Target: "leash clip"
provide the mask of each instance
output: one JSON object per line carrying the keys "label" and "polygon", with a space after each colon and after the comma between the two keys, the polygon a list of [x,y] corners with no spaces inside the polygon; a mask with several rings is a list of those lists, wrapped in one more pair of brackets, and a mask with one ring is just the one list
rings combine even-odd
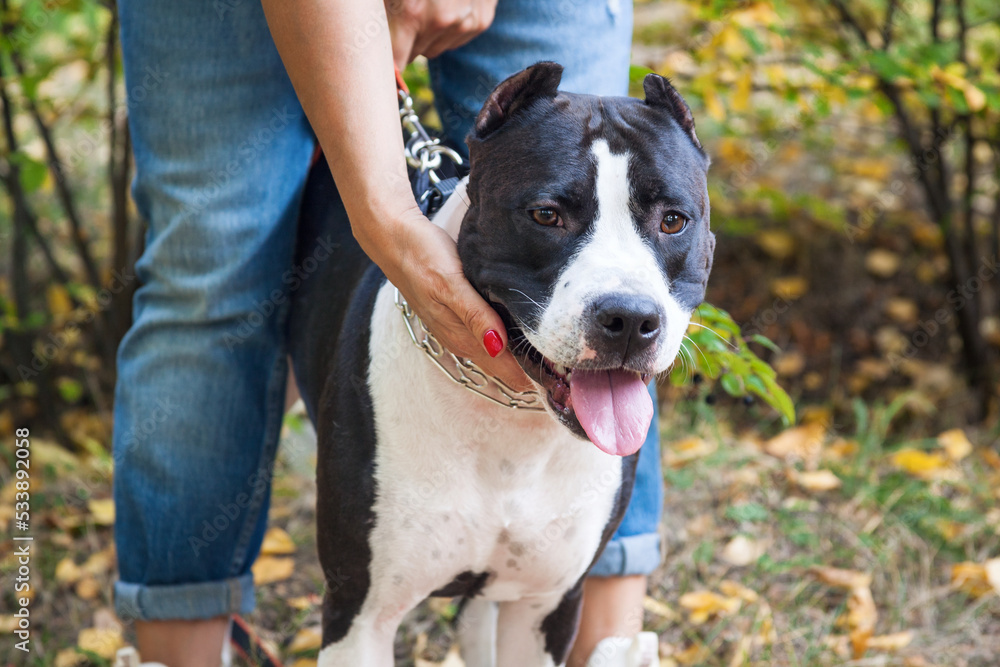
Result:
{"label": "leash clip", "polygon": [[427,175],[431,184],[437,185],[441,180],[436,171],[442,164],[442,155],[448,157],[457,165],[463,165],[462,156],[454,150],[441,144],[439,138],[431,137],[422,125],[417,114],[414,110],[412,98],[406,91],[399,89],[400,111],[401,124],[409,136],[404,146],[404,155],[409,166]]}

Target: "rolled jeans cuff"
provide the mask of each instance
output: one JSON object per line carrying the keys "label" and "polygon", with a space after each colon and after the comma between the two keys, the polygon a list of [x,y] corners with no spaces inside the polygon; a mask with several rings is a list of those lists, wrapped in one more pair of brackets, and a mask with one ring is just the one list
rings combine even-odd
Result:
{"label": "rolled jeans cuff", "polygon": [[118,617],[124,620],[199,620],[234,614],[249,614],[256,606],[252,573],[247,573],[239,577],[218,581],[185,584],[153,586],[119,581],[114,584],[114,595],[115,609]]}
{"label": "rolled jeans cuff", "polygon": [[589,572],[587,576],[600,577],[607,577],[641,575],[651,574],[659,565],[661,560],[660,543],[660,536],[654,532],[629,536],[617,537],[608,543],[601,555]]}

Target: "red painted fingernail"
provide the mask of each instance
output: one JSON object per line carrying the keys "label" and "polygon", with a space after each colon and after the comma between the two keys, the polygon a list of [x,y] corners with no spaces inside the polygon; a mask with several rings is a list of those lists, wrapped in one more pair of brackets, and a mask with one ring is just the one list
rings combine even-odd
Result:
{"label": "red painted fingernail", "polygon": [[490,356],[495,358],[503,349],[503,342],[498,333],[494,330],[489,330],[484,334],[483,341],[485,348],[490,355]]}

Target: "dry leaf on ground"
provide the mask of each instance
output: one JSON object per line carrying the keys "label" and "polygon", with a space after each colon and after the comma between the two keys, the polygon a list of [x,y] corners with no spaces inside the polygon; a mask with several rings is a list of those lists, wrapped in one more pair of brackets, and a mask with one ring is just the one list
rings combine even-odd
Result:
{"label": "dry leaf on ground", "polygon": [[871,274],[880,278],[889,278],[896,274],[900,268],[901,260],[899,255],[888,250],[876,248],[870,251],[866,256],[864,261],[866,270]]}
{"label": "dry leaf on ground", "polygon": [[740,607],[742,602],[739,598],[727,597],[705,590],[684,594],[680,599],[680,605],[688,610],[691,623],[697,625],[704,623],[712,616],[722,616],[736,612]]}
{"label": "dry leaf on ground", "polygon": [[847,589],[859,588],[863,587],[866,588],[870,586],[872,580],[871,575],[859,571],[823,566],[811,567],[811,571],[821,582],[830,586]]}
{"label": "dry leaf on ground", "polygon": [[670,606],[663,602],[648,595],[644,597],[643,604],[644,610],[668,620],[676,620],[680,617]]}
{"label": "dry leaf on ground", "polygon": [[321,648],[322,640],[322,631],[319,625],[300,629],[293,638],[286,649],[288,653],[300,653]]}
{"label": "dry leaf on ground", "polygon": [[868,649],[888,651],[896,651],[906,647],[912,642],[913,636],[913,631],[903,631],[886,635],[874,636],[869,639],[868,644]]}
{"label": "dry leaf on ground", "polygon": [[829,491],[840,487],[843,483],[832,471],[825,469],[801,472],[794,469],[789,469],[788,472],[789,479],[795,484],[806,491],[815,492],[820,492]]}
{"label": "dry leaf on ground", "polygon": [[821,423],[811,423],[787,429],[766,442],[764,446],[765,451],[772,456],[786,460],[796,460],[803,461],[807,468],[814,468],[822,450],[822,442],[825,430]]}
{"label": "dry leaf on ground", "polygon": [[678,467],[696,459],[709,455],[716,450],[717,445],[697,436],[690,436],[671,443],[664,450],[664,462],[671,467]]}
{"label": "dry leaf on ground", "polygon": [[953,461],[959,461],[966,457],[973,451],[973,447],[965,433],[962,429],[954,429],[941,433],[938,437],[938,443],[945,451],[949,458]]}
{"label": "dry leaf on ground", "polygon": [[264,536],[260,552],[261,555],[287,555],[295,553],[296,547],[293,541],[287,532],[279,527],[272,527],[267,530]]}
{"label": "dry leaf on ground", "polygon": [[287,579],[292,575],[295,569],[295,561],[291,558],[285,558],[270,556],[261,556],[256,561],[252,567],[252,571],[255,584],[259,585],[263,585]]}
{"label": "dry leaf on ground", "polygon": [[734,566],[740,567],[745,566],[757,561],[766,551],[765,545],[760,542],[747,537],[743,535],[737,535],[724,547],[721,554],[721,558],[726,562]]}
{"label": "dry leaf on ground", "polygon": [[912,448],[903,448],[893,454],[891,458],[892,464],[910,474],[926,481],[941,480],[954,478],[955,474],[949,467],[949,460],[945,455],[938,453],[930,453]]}
{"label": "dry leaf on ground", "polygon": [[120,629],[114,628],[99,629],[95,628],[89,628],[80,631],[77,644],[80,649],[92,652],[107,660],[113,660],[118,649],[125,646]]}
{"label": "dry leaf on ground", "polygon": [[82,570],[74,561],[71,557],[65,557],[58,562],[55,571],[55,577],[56,581],[62,584],[72,584],[79,580],[83,574]]}
{"label": "dry leaf on ground", "polygon": [[95,499],[89,500],[87,504],[90,515],[95,524],[99,525],[110,526],[114,524],[115,518],[114,500],[107,497],[107,499]]}
{"label": "dry leaf on ground", "polygon": [[975,598],[995,593],[1000,594],[1000,558],[986,560],[983,564],[968,561],[953,565],[951,571],[951,584],[956,588]]}

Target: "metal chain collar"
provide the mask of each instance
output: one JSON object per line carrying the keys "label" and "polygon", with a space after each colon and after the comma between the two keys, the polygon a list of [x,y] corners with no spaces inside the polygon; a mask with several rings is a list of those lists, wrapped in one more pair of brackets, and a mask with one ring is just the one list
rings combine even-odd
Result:
{"label": "metal chain collar", "polygon": [[430,360],[451,380],[474,393],[494,403],[505,407],[530,411],[544,411],[540,393],[532,390],[521,392],[515,390],[498,378],[487,374],[477,365],[470,360],[456,355],[446,349],[429,330],[425,324],[410,307],[398,289],[395,288],[395,303],[402,315],[404,323],[414,345],[423,351]]}
{"label": "metal chain collar", "polygon": [[[395,303],[402,315],[404,323],[412,341],[448,378],[475,394],[503,407],[531,411],[545,411],[540,394],[535,391],[518,392],[499,379],[487,374],[471,360],[457,356],[445,348],[410,307],[398,289],[394,287],[395,291]],[[436,171],[441,164],[443,154],[458,164],[462,164],[462,158],[456,151],[439,143],[439,139],[431,137],[423,127],[413,107],[412,99],[406,91],[399,89],[401,124],[409,135],[404,148],[404,155],[409,166],[427,175],[432,185],[438,185],[441,180]]]}

